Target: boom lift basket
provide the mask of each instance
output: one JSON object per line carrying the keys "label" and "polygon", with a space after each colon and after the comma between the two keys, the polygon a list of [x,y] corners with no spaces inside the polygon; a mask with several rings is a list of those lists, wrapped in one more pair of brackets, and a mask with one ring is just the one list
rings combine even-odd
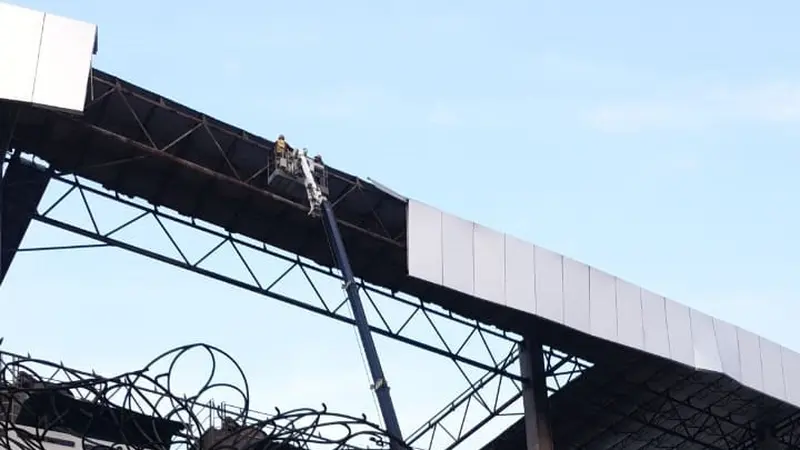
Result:
{"label": "boom lift basket", "polygon": [[[306,192],[304,186],[305,180],[301,165],[300,159],[303,155],[301,150],[288,149],[279,155],[277,152],[273,151],[270,163],[270,169],[268,177],[268,183],[271,187],[288,192],[297,193],[298,198],[306,198]],[[327,169],[321,159],[317,157],[309,160],[315,182],[325,196],[329,195]]]}

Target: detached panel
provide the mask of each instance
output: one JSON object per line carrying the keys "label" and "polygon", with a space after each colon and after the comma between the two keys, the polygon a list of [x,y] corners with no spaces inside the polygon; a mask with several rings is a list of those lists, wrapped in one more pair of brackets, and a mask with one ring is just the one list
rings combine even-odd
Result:
{"label": "detached panel", "polygon": [[0,99],[30,103],[33,97],[39,51],[45,14],[35,11],[3,3],[0,3]]}
{"label": "detached panel", "polygon": [[474,258],[473,223],[448,214],[442,213],[443,285],[447,287],[474,296]]}
{"label": "detached panel", "polygon": [[33,103],[41,106],[74,113],[83,113],[91,67],[92,58],[95,48],[97,32],[97,27],[91,24],[53,15],[47,14],[44,19],[38,65],[32,99]]}
{"label": "detached panel", "polygon": [[474,228],[474,296],[501,305],[505,306],[505,236],[500,233],[476,224]]}
{"label": "detached panel", "polygon": [[443,281],[442,230],[442,213],[437,209],[412,200],[408,202],[407,239],[407,260],[409,276],[441,285]]}

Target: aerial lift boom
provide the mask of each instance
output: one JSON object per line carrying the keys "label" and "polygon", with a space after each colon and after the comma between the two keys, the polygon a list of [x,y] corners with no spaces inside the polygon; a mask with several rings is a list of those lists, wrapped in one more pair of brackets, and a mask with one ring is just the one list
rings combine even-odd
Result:
{"label": "aerial lift boom", "polygon": [[355,279],[331,203],[318,185],[315,170],[324,170],[324,166],[319,161],[312,161],[305,150],[292,152],[298,160],[309,201],[311,215],[320,216],[330,243],[335,261],[342,274],[344,281],[344,286],[353,314],[359,337],[362,344],[372,380],[372,384],[386,428],[391,438],[390,446],[391,450],[403,450],[401,431],[390,393],[364,309],[359,294],[359,287]]}

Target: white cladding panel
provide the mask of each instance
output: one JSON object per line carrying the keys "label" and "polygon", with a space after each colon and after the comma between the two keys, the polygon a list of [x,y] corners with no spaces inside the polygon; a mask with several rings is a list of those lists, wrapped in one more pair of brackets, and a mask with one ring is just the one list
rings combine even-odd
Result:
{"label": "white cladding panel", "polygon": [[534,247],[535,266],[536,306],[537,307],[536,314],[542,317],[558,323],[563,323],[563,256],[540,247]]}
{"label": "white cladding panel", "polygon": [[473,223],[448,214],[442,213],[443,285],[447,287],[474,296],[474,258]]}
{"label": "white cladding panel", "polygon": [[742,377],[741,382],[758,390],[762,390],[763,386],[762,363],[761,359],[760,340],[759,336],[740,328],[737,328]]}
{"label": "white cladding panel", "polygon": [[479,225],[474,225],[474,281],[475,297],[505,306],[505,236],[501,233]]}
{"label": "white cladding panel", "polygon": [[623,280],[617,278],[616,288],[618,340],[622,343],[636,349],[644,349],[644,337],[641,296],[641,288]]}
{"label": "white cladding panel", "polygon": [[762,370],[764,387],[764,392],[776,398],[781,399],[785,398],[786,392],[783,372],[782,353],[780,346],[764,338],[760,338],[760,343]]}
{"label": "white cladding panel", "polygon": [[45,14],[40,12],[0,2],[0,99],[30,103],[33,95],[41,36]]}
{"label": "white cladding panel", "polygon": [[719,372],[723,370],[723,367],[717,343],[713,318],[698,311],[691,310],[690,315],[692,336],[694,344],[694,363],[696,367],[700,369]]}
{"label": "white cladding panel", "polygon": [[533,315],[563,324],[573,329],[703,370],[723,373],[753,389],[800,406],[800,355],[721,320],[716,319],[554,252],[441,212],[434,208],[410,200],[408,218],[408,268],[410,276],[448,287],[478,298],[511,308],[515,313]]}
{"label": "white cladding panel", "polygon": [[645,350],[653,354],[668,358],[670,357],[670,353],[669,336],[667,328],[666,309],[666,299],[663,297],[643,289],[642,292],[642,309]]}
{"label": "white cladding panel", "polygon": [[787,401],[788,401],[795,405],[800,405],[800,354],[785,348],[782,348],[782,359],[784,374],[786,397]]}
{"label": "white cladding panel", "polygon": [[591,334],[604,339],[615,341],[617,337],[616,283],[615,277],[598,270],[594,268],[590,268],[590,328]]}
{"label": "white cladding panel", "polygon": [[34,86],[32,102],[40,106],[79,113],[84,109],[97,33],[96,25],[48,14],[44,21],[35,86]]}
{"label": "white cladding panel", "polygon": [[589,268],[588,266],[570,258],[564,257],[564,279],[563,284],[564,294],[564,323],[571,327],[586,333],[590,333],[590,317]]}
{"label": "white cladding panel", "polygon": [[725,321],[716,318],[713,320],[714,324],[715,335],[717,340],[717,348],[719,352],[722,369],[726,374],[735,380],[740,381],[742,376],[737,327]]}
{"label": "white cladding panel", "polygon": [[512,236],[506,234],[505,245],[505,302],[506,306],[531,314],[536,313],[534,250],[534,245],[523,241]]}
{"label": "white cladding panel", "polygon": [[0,99],[16,101],[74,113],[83,113],[88,88],[92,59],[96,47],[97,27],[91,24],[27,9],[0,2],[0,68]]}
{"label": "white cladding panel", "polygon": [[666,298],[665,305],[668,334],[670,349],[670,357],[674,360],[690,366],[694,364],[694,348],[691,329],[690,312],[689,308]]}
{"label": "white cladding panel", "polygon": [[411,201],[408,205],[407,245],[408,249],[407,261],[409,274],[417,278],[437,284],[443,284],[442,269],[442,213],[438,210],[422,203]]}

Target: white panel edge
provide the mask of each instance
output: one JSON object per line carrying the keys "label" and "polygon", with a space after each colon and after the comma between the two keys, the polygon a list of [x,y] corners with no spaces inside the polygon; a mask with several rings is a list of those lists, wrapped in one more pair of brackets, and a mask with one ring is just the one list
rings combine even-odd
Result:
{"label": "white panel edge", "polygon": [[[470,269],[470,276],[458,290],[466,294],[506,306],[512,309],[564,324],[577,331],[594,335],[702,370],[721,373],[760,393],[800,406],[800,355],[760,336],[662,296],[552,251],[506,234],[500,234],[482,226],[447,214],[414,200],[409,200],[409,255],[414,252],[415,208],[422,207],[438,212],[443,219],[447,217],[464,229],[457,232],[467,237],[469,227],[470,242],[450,243],[470,253],[470,263],[461,269]],[[590,278],[593,271],[614,281],[613,298],[609,292],[595,292],[601,302],[595,306],[589,298],[589,308],[596,307],[594,319],[600,321],[583,328],[570,313],[576,305],[566,303],[581,300],[573,286],[567,286],[570,276],[581,275],[567,273],[572,264],[585,267]],[[478,281],[481,263],[475,259],[488,252],[494,262],[501,265],[503,270],[491,275],[492,294],[481,294]],[[494,244],[476,243],[476,236],[484,232],[492,235]],[[610,306],[612,298],[614,318],[604,316],[604,306]],[[630,318],[638,323],[623,324],[624,317]],[[413,277],[412,262],[409,256],[409,273]],[[636,306],[640,309],[641,317],[636,317]],[[442,282],[425,279],[441,286]],[[620,308],[620,297],[626,304]],[[610,326],[613,322],[615,326],[612,334]],[[640,325],[641,341],[637,332]]]}
{"label": "white panel edge", "polygon": [[442,227],[442,212],[435,208],[423,203],[412,200],[407,203],[407,271],[409,275],[415,278],[442,285],[443,281]]}
{"label": "white panel edge", "polygon": [[0,2],[0,42],[4,43],[0,48],[0,66],[7,70],[0,70],[0,99],[26,103],[32,103],[43,26],[45,17],[45,13],[22,7]]}
{"label": "white panel edge", "polygon": [[92,58],[95,52],[97,40],[97,26],[92,24],[51,14],[45,14],[41,43],[32,100],[34,104],[44,107],[77,114],[83,114],[90,81]]}

